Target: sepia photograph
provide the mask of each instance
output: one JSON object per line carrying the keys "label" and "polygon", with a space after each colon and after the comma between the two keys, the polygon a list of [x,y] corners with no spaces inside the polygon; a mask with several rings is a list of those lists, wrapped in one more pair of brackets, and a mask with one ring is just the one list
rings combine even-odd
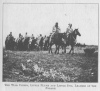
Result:
{"label": "sepia photograph", "polygon": [[2,49],[3,53],[2,68],[2,81],[5,82],[31,82],[35,83],[42,82],[49,82],[56,83],[54,82],[63,83],[98,83],[98,59],[99,27],[99,8],[98,4],[94,3],[90,4],[88,3],[81,4],[83,3],[28,3],[3,3],[3,19],[2,23],[3,27],[2,32]]}

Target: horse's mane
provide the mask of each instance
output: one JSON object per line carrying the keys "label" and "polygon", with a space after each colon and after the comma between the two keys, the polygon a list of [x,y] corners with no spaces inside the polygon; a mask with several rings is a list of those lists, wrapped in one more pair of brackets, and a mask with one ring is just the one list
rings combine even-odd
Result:
{"label": "horse's mane", "polygon": [[78,29],[74,29],[74,31],[72,32],[74,32]]}
{"label": "horse's mane", "polygon": [[75,30],[71,33],[74,34],[76,33],[74,32],[78,29],[73,29]]}

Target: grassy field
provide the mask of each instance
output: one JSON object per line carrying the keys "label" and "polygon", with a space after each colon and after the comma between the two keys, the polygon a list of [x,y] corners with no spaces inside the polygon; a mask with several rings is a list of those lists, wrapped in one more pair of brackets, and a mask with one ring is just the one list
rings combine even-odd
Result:
{"label": "grassy field", "polygon": [[60,54],[49,54],[48,51],[29,51],[31,52],[23,51],[8,51],[4,50],[3,55],[3,81],[6,82],[98,82],[98,53],[96,52],[91,56],[85,55],[84,50],[86,48],[95,48],[95,49],[97,52],[98,48],[97,46],[86,46],[85,48],[79,47],[75,47],[75,54],[71,55],[72,54],[68,54],[69,48],[65,49],[67,50],[67,53],[66,54],[62,54],[60,49]]}

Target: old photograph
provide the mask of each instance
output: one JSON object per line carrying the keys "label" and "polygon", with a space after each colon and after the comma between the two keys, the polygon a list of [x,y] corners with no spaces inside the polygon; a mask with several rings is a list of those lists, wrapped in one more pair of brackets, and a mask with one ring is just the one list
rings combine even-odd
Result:
{"label": "old photograph", "polygon": [[98,83],[98,59],[99,27],[99,21],[98,23],[99,17],[98,4],[93,3],[91,4],[85,4],[87,3],[82,4],[72,3],[74,4],[68,3],[4,3],[3,6],[3,17],[2,44],[3,57],[2,64],[2,81],[5,82],[31,82],[35,83],[36,82],[50,82],[55,83],[53,82],[68,83],[68,82],[75,83]]}

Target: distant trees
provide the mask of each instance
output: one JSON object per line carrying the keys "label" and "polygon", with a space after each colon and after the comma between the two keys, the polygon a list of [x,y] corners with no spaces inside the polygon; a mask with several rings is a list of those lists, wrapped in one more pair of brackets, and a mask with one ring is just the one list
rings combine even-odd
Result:
{"label": "distant trees", "polygon": [[86,47],[86,46],[85,42],[84,44],[78,43],[74,46],[79,47]]}

